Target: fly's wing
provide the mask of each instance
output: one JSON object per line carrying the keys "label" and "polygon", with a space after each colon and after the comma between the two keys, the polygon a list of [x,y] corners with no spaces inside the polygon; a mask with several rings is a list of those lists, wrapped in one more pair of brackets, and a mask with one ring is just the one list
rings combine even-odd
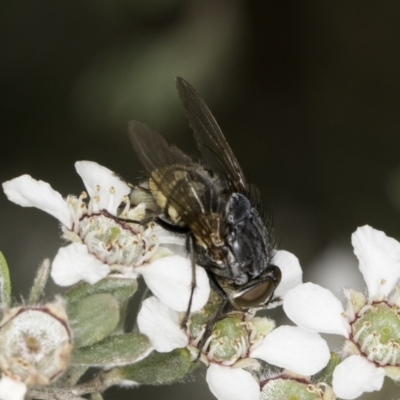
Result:
{"label": "fly's wing", "polygon": [[[154,183],[165,199],[165,209],[169,205],[175,209],[179,216],[190,228],[196,236],[206,235],[210,236],[215,230],[219,231],[219,224],[226,200],[220,193],[226,189],[217,174],[212,175],[206,169],[174,146],[169,146],[165,139],[159,134],[140,122],[132,121],[130,125],[130,139],[137,154]],[[162,199],[158,198],[158,204],[162,203]]]}
{"label": "fly's wing", "polygon": [[243,193],[247,191],[248,187],[244,174],[238,162],[215,119],[204,101],[192,86],[183,79],[178,77],[176,80],[177,90],[185,108],[185,113],[190,125],[194,132],[194,136],[202,156],[206,164],[222,176],[226,177],[232,186],[234,191]]}
{"label": "fly's wing", "polygon": [[133,146],[140,160],[148,173],[150,174],[155,170],[160,169],[173,164],[188,164],[193,163],[192,159],[174,146],[170,146],[164,138],[158,133],[149,128],[146,124],[136,121],[131,121],[129,124],[129,135]]}

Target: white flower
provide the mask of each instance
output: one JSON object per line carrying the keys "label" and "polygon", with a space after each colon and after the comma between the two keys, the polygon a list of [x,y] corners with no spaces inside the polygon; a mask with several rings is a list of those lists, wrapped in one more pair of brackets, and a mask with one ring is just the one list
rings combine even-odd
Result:
{"label": "white flower", "polygon": [[[10,200],[24,207],[35,207],[47,212],[57,218],[62,223],[63,237],[73,243],[59,250],[53,262],[51,275],[56,284],[63,286],[72,285],[82,280],[94,284],[111,273],[118,273],[128,278],[135,278],[142,273],[148,287],[170,307],[179,311],[186,308],[189,300],[192,271],[190,262],[186,257],[175,255],[158,245],[171,243],[177,247],[184,248],[184,239],[168,236],[163,229],[150,222],[147,227],[138,224],[122,222],[115,217],[121,205],[123,210],[118,213],[118,217],[139,221],[145,217],[146,210],[144,202],[131,209],[128,195],[132,189],[110,170],[94,162],[80,161],[75,164],[77,172],[81,176],[90,198],[84,193],[78,198],[70,195],[66,200],[47,183],[38,181],[26,174],[2,184],[4,191]],[[209,281],[203,268],[196,267],[196,276],[197,286],[194,294],[192,310],[196,311],[206,303],[210,292]]]}
{"label": "white flower", "polygon": [[[211,348],[200,358],[210,366],[207,372],[207,380],[211,390],[219,400],[230,399],[257,399],[260,395],[260,386],[250,373],[239,367],[256,362],[256,357],[279,367],[285,368],[302,375],[312,375],[325,367],[329,360],[330,354],[327,344],[318,334],[308,332],[298,327],[282,326],[271,331],[274,325],[271,321],[264,318],[258,318],[240,323],[240,317],[233,314],[232,318],[228,317],[220,322],[222,329],[225,323],[228,331],[232,332],[232,326],[237,326],[239,340],[231,339],[225,340],[221,328],[208,339],[203,349],[209,346]],[[140,331],[148,336],[155,350],[162,352],[169,352],[176,348],[187,347],[191,349],[198,344],[199,338],[192,339],[188,332],[184,332],[180,327],[181,317],[179,313],[168,308],[157,299],[153,297],[144,301],[138,316],[138,326]],[[235,343],[233,358],[225,347],[230,343]],[[216,357],[223,355],[225,350],[228,358],[225,362]],[[219,346],[222,350],[218,356]]]}
{"label": "white flower", "polygon": [[[127,202],[127,196],[130,191],[129,186],[108,169],[94,162],[83,161],[75,163],[77,171],[81,176],[91,197],[87,207],[85,202],[86,194],[82,194],[79,198],[70,195],[66,200],[47,183],[42,181],[38,181],[27,174],[3,183],[4,192],[10,200],[24,207],[36,207],[54,216],[61,222],[65,237],[80,243],[85,243],[85,249],[75,243],[61,250],[56,256],[52,269],[52,276],[55,282],[62,286],[67,286],[82,280],[93,283],[105,277],[110,271],[109,263],[104,263],[99,267],[100,240],[95,241],[95,233],[87,227],[92,226],[101,218],[110,225],[110,229],[115,228],[116,222],[110,222],[101,214],[97,215],[101,210],[105,210],[109,213],[115,215],[118,206],[123,202]],[[73,264],[64,265],[66,260],[74,260]],[[104,224],[99,224],[104,231]]]}
{"label": "white flower", "polygon": [[[364,392],[378,390],[382,387],[384,374],[397,377],[400,373],[396,368],[400,361],[399,345],[396,340],[400,331],[400,323],[396,315],[391,310],[398,300],[399,292],[394,286],[400,276],[400,243],[381,232],[367,226],[358,229],[352,236],[354,251],[359,260],[359,267],[367,284],[369,296],[367,300],[363,294],[350,290],[344,292],[349,301],[345,310],[340,302],[330,291],[312,283],[305,283],[294,288],[285,295],[283,306],[288,317],[298,325],[310,331],[339,334],[347,338],[343,353],[349,356],[334,371],[333,390],[342,399],[354,399]],[[393,289],[394,295],[389,296]]]}
{"label": "white flower", "polygon": [[27,389],[26,385],[18,379],[14,379],[5,375],[4,374],[0,380],[0,400],[23,400],[26,393]]}

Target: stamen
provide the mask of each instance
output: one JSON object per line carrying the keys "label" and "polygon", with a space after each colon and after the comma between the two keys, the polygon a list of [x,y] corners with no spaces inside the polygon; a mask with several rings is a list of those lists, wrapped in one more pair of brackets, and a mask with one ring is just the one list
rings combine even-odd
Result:
{"label": "stamen", "polygon": [[98,213],[99,211],[98,202],[99,204],[100,200],[99,196],[95,196],[89,201],[88,208],[88,214],[91,215],[94,213]]}
{"label": "stamen", "polygon": [[358,313],[357,315],[360,317],[364,315],[367,311],[371,310],[373,307],[374,306],[368,304],[361,308],[361,309]]}
{"label": "stamen", "polygon": [[234,364],[238,359],[239,358],[235,355],[233,355],[231,359],[226,361],[224,361],[220,364],[224,365],[229,366]]}
{"label": "stamen", "polygon": [[257,335],[257,329],[254,325],[250,323],[249,326],[250,324],[250,332],[249,339],[250,343],[254,343],[253,342]]}
{"label": "stamen", "polygon": [[216,332],[210,335],[210,336],[206,341],[202,349],[203,350],[201,351],[205,353],[207,348],[212,340],[217,337],[219,336],[219,332],[220,331]]}
{"label": "stamen", "polygon": [[359,339],[364,330],[370,327],[371,325],[370,321],[365,321],[363,324],[363,325],[359,330],[354,337],[354,341],[358,342]]}
{"label": "stamen", "polygon": [[393,340],[390,340],[387,346],[388,347],[388,351],[385,357],[380,364],[381,365],[386,365],[391,357],[392,357],[393,353]]}
{"label": "stamen", "polygon": [[397,357],[399,349],[399,344],[395,342],[393,342],[392,346],[393,350],[393,354],[391,362],[392,365],[396,365],[397,363]]}
{"label": "stamen", "polygon": [[206,330],[206,326],[204,325],[202,328],[202,329],[198,335],[192,342],[193,345],[196,346],[197,346],[204,334]]}
{"label": "stamen", "polygon": [[239,353],[239,357],[245,357],[247,352],[247,346],[244,336],[241,336],[241,344],[242,350],[240,355]]}
{"label": "stamen", "polygon": [[373,339],[373,335],[371,334],[369,334],[364,340],[361,346],[361,351],[364,353],[367,346]]}
{"label": "stamen", "polygon": [[350,300],[348,301],[347,314],[347,320],[348,322],[353,321],[355,320],[355,316],[354,307],[353,307],[354,305],[352,300]]}
{"label": "stamen", "polygon": [[376,357],[374,357],[377,352],[377,348],[373,348],[371,352],[368,354],[367,359],[370,361],[374,361],[374,358]]}
{"label": "stamen", "polygon": [[125,195],[122,199],[122,202],[125,203],[124,209],[122,211],[120,215],[121,217],[126,216],[130,208],[130,204],[129,197]]}
{"label": "stamen", "polygon": [[[211,346],[210,350],[207,355],[207,357],[209,360],[213,359],[215,352],[218,348],[220,345],[220,343],[218,341],[214,343],[213,346]],[[203,350],[204,352],[204,348],[203,346]]]}
{"label": "stamen", "polygon": [[76,233],[78,233],[79,229],[79,217],[73,206],[72,201],[73,203],[73,197],[69,196],[67,198],[67,204],[72,218],[73,230]]}
{"label": "stamen", "polygon": [[114,205],[114,201],[115,195],[114,197],[115,191],[115,189],[112,185],[109,190],[110,195],[109,198],[108,204],[106,209],[110,212],[113,210]]}

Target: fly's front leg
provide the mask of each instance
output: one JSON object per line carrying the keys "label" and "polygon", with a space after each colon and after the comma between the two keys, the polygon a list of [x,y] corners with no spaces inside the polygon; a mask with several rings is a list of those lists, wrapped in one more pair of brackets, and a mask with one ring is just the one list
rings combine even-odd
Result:
{"label": "fly's front leg", "polygon": [[185,328],[187,327],[187,323],[190,315],[193,298],[195,287],[196,289],[196,262],[194,248],[194,238],[192,233],[187,234],[187,248],[190,255],[192,273],[191,286],[190,296],[187,309],[184,317],[181,323],[181,328]]}

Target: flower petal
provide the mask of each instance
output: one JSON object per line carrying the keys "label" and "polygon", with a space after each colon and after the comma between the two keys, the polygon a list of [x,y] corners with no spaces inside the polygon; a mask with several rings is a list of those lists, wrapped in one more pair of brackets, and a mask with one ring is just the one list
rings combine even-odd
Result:
{"label": "flower petal", "polygon": [[115,216],[117,209],[121,202],[123,197],[129,194],[131,190],[128,185],[117,176],[114,172],[103,166],[91,161],[77,161],[75,165],[76,170],[82,179],[90,198],[99,197],[98,209],[105,209]]}
{"label": "flower petal", "polygon": [[[156,259],[150,264],[138,267],[137,271],[142,274],[147,285],[154,295],[158,297],[164,304],[176,311],[186,311],[190,296],[192,273],[191,263],[189,259],[176,255]],[[210,287],[208,277],[204,269],[196,265],[196,286],[193,297],[191,310],[192,312],[200,310],[206,303],[210,294]]]}
{"label": "flower petal", "polygon": [[347,321],[343,316],[344,311],[341,302],[328,290],[318,285],[308,282],[291,289],[284,298],[283,307],[286,314],[293,322],[307,330],[315,332],[338,334],[348,337],[349,333],[349,329]]}
{"label": "flower petal", "polygon": [[23,400],[24,396],[27,391],[27,387],[23,382],[15,380],[3,375],[0,381],[0,399],[5,400]]}
{"label": "flower petal", "polygon": [[89,253],[85,245],[78,243],[73,243],[65,247],[60,248],[52,264],[51,276],[56,284],[62,286],[69,286],[83,280],[91,284],[95,283],[107,276],[110,271],[109,266],[100,261],[93,255]]}
{"label": "flower petal", "polygon": [[400,243],[396,240],[388,236],[383,232],[366,225],[357,229],[352,236],[352,244],[354,248],[354,252],[359,260],[359,268],[368,287],[369,297],[373,299],[378,298],[382,295],[387,296],[393,288],[400,276]]}
{"label": "flower petal", "polygon": [[298,258],[293,254],[287,251],[281,250],[277,251],[273,259],[273,264],[279,267],[282,274],[282,278],[280,283],[274,293],[274,296],[283,298],[289,290],[302,283],[302,270]]}
{"label": "flower petal", "polygon": [[281,326],[274,330],[266,336],[259,346],[250,352],[251,358],[258,358],[276,366],[290,370],[298,374],[308,376],[316,373],[326,366],[330,358],[330,352],[327,343],[316,333],[306,331],[298,327],[288,326]]}
{"label": "flower petal", "polygon": [[332,385],[336,396],[346,400],[354,399],[360,396],[364,392],[379,391],[382,387],[385,375],[384,369],[376,367],[375,365],[364,358],[360,356],[353,355],[347,358],[334,369]]}
{"label": "flower petal", "polygon": [[153,296],[143,301],[139,314],[138,313],[137,321],[140,332],[148,336],[155,350],[159,352],[169,352],[177,348],[181,348],[186,346],[188,342],[188,337],[180,327],[179,314],[162,303],[155,297]]}
{"label": "flower petal", "polygon": [[55,217],[65,226],[70,229],[72,226],[72,217],[67,203],[58,192],[53,189],[47,182],[36,180],[29,175],[24,175],[3,183],[3,189],[9,200],[23,207],[35,207],[40,209]]}
{"label": "flower petal", "polygon": [[215,364],[211,364],[207,371],[206,380],[213,395],[219,400],[258,400],[260,396],[260,389],[259,385],[250,373],[240,368],[234,368]]}

